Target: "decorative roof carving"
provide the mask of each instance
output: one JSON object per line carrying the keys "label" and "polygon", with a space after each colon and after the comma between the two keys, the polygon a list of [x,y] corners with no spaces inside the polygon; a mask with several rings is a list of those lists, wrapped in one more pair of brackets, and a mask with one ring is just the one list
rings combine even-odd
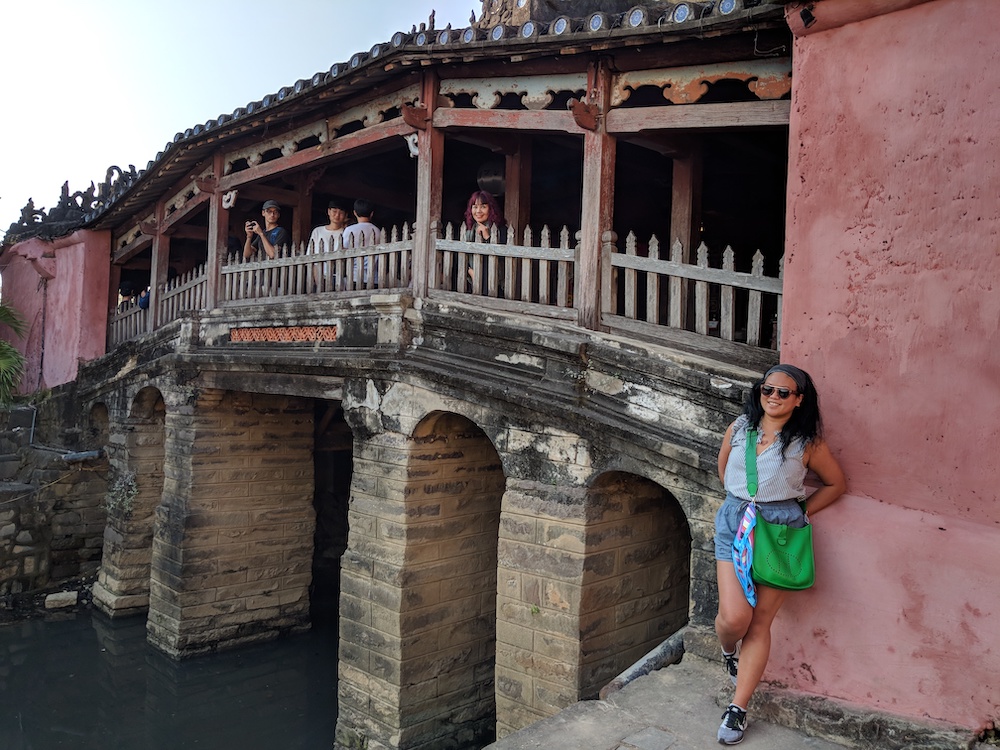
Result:
{"label": "decorative roof carving", "polygon": [[22,211],[19,221],[11,223],[2,244],[6,246],[34,237],[53,239],[70,233],[81,226],[112,203],[130,187],[141,175],[133,165],[129,165],[129,171],[125,172],[119,166],[113,165],[107,169],[105,181],[96,187],[92,181],[87,190],[70,193],[68,180],[64,183],[59,200],[54,207],[48,210],[35,208],[33,198],[29,199]]}

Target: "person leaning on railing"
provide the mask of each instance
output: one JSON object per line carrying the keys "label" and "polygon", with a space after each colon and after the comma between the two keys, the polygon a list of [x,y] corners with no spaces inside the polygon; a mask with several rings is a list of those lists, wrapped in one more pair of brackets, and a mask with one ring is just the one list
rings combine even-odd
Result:
{"label": "person leaning on railing", "polygon": [[263,205],[261,212],[266,226],[262,229],[259,222],[250,220],[245,223],[246,238],[244,244],[244,259],[249,259],[258,251],[263,250],[269,259],[276,258],[278,249],[289,244],[289,234],[287,230],[277,225],[280,218],[280,206],[275,200],[268,200]]}
{"label": "person leaning on railing", "polygon": [[[497,243],[505,244],[507,240],[507,227],[497,202],[493,195],[487,191],[477,190],[470,195],[465,213],[465,219],[462,238],[466,242],[491,242],[494,228],[497,234]],[[473,293],[474,270],[471,264],[467,270],[467,292]],[[484,273],[482,281],[482,294],[488,294],[488,275]]]}

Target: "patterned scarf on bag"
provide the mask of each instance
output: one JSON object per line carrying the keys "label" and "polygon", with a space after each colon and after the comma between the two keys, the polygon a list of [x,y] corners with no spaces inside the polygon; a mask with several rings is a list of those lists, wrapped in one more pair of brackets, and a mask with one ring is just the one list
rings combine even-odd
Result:
{"label": "patterned scarf on bag", "polygon": [[757,601],[755,587],[751,574],[753,559],[754,530],[757,517],[755,503],[749,502],[747,506],[739,525],[733,544],[732,556],[736,574],[750,605],[755,608]]}

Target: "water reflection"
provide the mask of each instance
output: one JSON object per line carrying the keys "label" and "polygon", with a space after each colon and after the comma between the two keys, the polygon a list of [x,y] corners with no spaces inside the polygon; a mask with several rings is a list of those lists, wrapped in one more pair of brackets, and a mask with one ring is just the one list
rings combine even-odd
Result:
{"label": "water reflection", "polygon": [[4,750],[49,750],[54,747],[81,750],[176,750],[182,748],[211,748],[215,750],[281,748],[308,750],[332,747],[336,719],[337,633],[334,627],[316,628],[310,633],[227,653],[178,662],[157,652],[145,642],[145,618],[113,623],[99,615],[77,614],[54,620],[34,620],[0,627],[0,747]]}

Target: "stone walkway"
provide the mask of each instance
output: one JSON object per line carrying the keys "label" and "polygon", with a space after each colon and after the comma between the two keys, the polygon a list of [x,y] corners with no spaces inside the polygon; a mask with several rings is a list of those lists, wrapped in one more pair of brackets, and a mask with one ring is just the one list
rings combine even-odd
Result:
{"label": "stone walkway", "polygon": [[[483,749],[489,750],[716,750],[723,746],[715,739],[723,711],[734,691],[719,661],[707,660],[689,653],[679,662],[639,678],[605,700],[583,701]],[[922,723],[783,689],[767,683],[760,685],[750,706],[750,722],[741,747],[765,750],[837,750],[844,747],[886,750],[982,750],[997,747],[994,741],[976,742],[967,729],[937,722]],[[698,635],[690,632],[684,637],[693,641]],[[809,731],[793,729],[789,726],[807,727]]]}
{"label": "stone walkway", "polygon": [[[604,701],[584,701],[489,746],[486,750],[706,750],[721,748],[715,736],[723,713],[720,702],[726,702],[732,691],[719,663],[713,663],[689,654],[681,662],[639,678]],[[836,750],[851,746],[809,736],[802,732],[762,721],[755,721],[751,706],[750,723],[741,747],[775,750]]]}

